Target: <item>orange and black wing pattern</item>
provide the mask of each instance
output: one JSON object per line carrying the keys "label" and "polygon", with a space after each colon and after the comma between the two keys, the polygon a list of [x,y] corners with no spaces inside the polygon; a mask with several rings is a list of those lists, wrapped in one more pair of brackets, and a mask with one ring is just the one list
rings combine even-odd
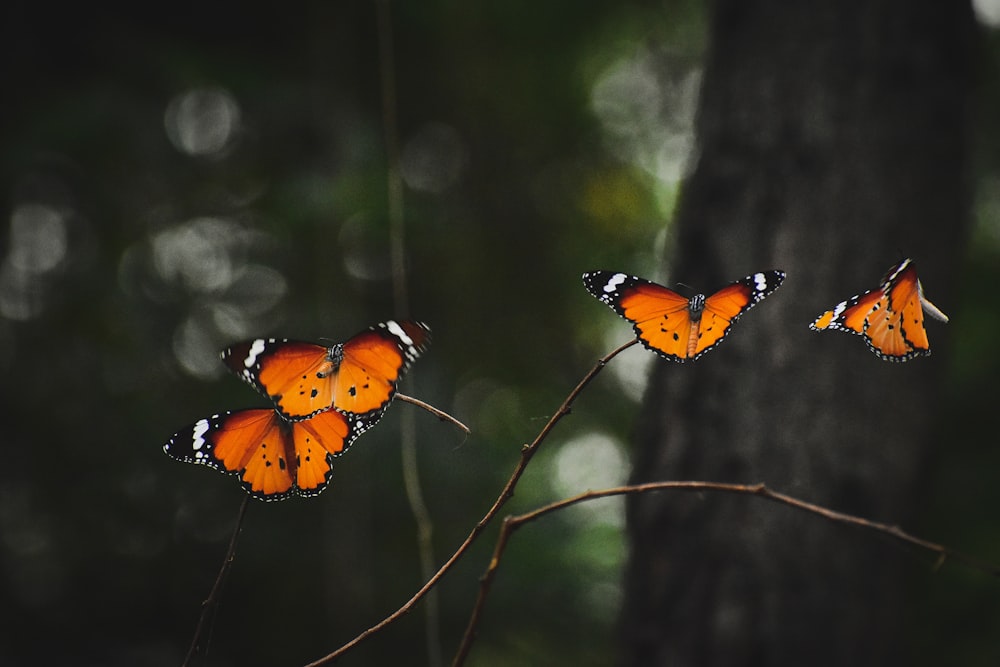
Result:
{"label": "orange and black wing pattern", "polygon": [[729,333],[734,322],[744,313],[780,286],[786,275],[781,271],[769,271],[759,272],[729,284],[708,297],[700,294],[687,298],[671,289],[636,276],[610,271],[594,271],[583,274],[583,282],[588,291],[632,324],[638,338],[643,345],[667,359],[680,362],[697,359],[720,343]]}
{"label": "orange and black wing pattern", "polygon": [[860,335],[864,335],[867,317],[884,297],[882,290],[878,289],[854,296],[838,304],[833,308],[823,313],[810,325],[811,329],[818,331],[828,329],[844,331]]}
{"label": "orange and black wing pattern", "polygon": [[307,342],[276,339],[258,339],[237,344],[222,352],[222,360],[227,367],[270,399],[284,418],[291,420],[305,419],[331,408],[350,415],[362,415],[385,408],[394,396],[398,380],[411,364],[430,344],[430,329],[421,322],[391,320],[376,325],[344,342],[329,347]]}
{"label": "orange and black wing pattern", "polygon": [[925,311],[936,319],[947,322],[949,318],[925,297],[913,263],[910,259],[905,259],[887,272],[879,288],[851,298],[820,315],[810,326],[813,330],[835,329],[862,335],[870,350],[877,356],[886,361],[901,362],[930,353],[929,341],[923,323]]}
{"label": "orange and black wing pattern", "polygon": [[218,414],[198,421],[174,435],[164,446],[164,451],[171,457],[185,462],[205,465],[225,473],[239,476],[244,489],[253,497],[268,501],[282,500],[293,495],[316,496],[330,483],[334,457],[341,455],[361,434],[377,422],[382,412],[373,413],[356,420],[333,410],[322,412],[307,420],[293,422],[283,419],[275,410],[268,408],[240,410]]}

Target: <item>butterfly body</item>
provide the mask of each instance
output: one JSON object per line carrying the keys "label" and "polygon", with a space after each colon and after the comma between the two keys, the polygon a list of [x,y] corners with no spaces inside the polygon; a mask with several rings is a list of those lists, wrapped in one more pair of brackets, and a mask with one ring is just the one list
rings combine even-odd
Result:
{"label": "butterfly body", "polygon": [[588,291],[632,324],[640,342],[649,349],[670,360],[682,362],[688,359],[695,360],[719,344],[730,332],[732,324],[745,312],[780,286],[786,275],[782,271],[759,272],[729,284],[711,295],[698,294],[688,298],[666,287],[639,277],[611,271],[594,271],[583,274],[583,282]]}
{"label": "butterfly body", "polygon": [[355,420],[333,410],[324,411],[310,419],[294,422],[286,420],[271,408],[230,411],[202,419],[176,433],[162,448],[173,458],[186,462],[205,465],[225,473],[239,476],[245,489],[251,496],[268,501],[284,499],[292,495],[317,496],[329,483],[333,468],[333,459],[343,454],[359,436],[381,418],[382,412],[375,412]]}
{"label": "butterfly body", "polygon": [[295,421],[308,418],[331,407],[346,414],[360,415],[384,408],[393,398],[398,380],[411,364],[430,344],[430,331],[426,325],[418,322],[390,320],[372,327],[342,343],[329,346],[284,339],[257,339],[236,344],[222,352],[222,360],[227,367],[270,399],[284,418]]}
{"label": "butterfly body", "polygon": [[901,362],[930,353],[929,341],[923,323],[924,312],[947,323],[948,317],[925,297],[912,260],[905,259],[885,273],[879,287],[847,299],[821,314],[809,327],[817,331],[832,329],[861,335],[872,352],[884,361]]}

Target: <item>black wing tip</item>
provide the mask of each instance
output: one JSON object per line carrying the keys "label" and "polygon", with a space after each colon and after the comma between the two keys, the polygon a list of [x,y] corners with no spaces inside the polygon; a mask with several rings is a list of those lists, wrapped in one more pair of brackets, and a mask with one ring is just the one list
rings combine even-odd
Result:
{"label": "black wing tip", "polygon": [[770,269],[768,270],[761,271],[748,277],[749,278],[754,278],[758,275],[764,276],[765,280],[765,291],[769,293],[781,286],[788,274],[783,270],[777,269]]}
{"label": "black wing tip", "polygon": [[602,270],[586,271],[582,276],[582,280],[585,287],[594,297],[607,304],[613,306],[615,295],[619,293],[620,289],[629,287],[636,284],[650,282],[642,278],[622,271]]}
{"label": "black wing tip", "polygon": [[[383,330],[394,336],[404,343],[407,343],[403,336],[410,340],[408,353],[412,350],[416,352],[410,359],[408,354],[408,360],[412,361],[428,349],[432,340],[432,331],[429,325],[424,321],[405,318],[399,319],[388,319],[371,326],[368,330],[373,331]],[[406,330],[410,327],[416,327],[422,334],[419,340],[413,340],[413,332]],[[394,327],[399,331],[394,331]]]}

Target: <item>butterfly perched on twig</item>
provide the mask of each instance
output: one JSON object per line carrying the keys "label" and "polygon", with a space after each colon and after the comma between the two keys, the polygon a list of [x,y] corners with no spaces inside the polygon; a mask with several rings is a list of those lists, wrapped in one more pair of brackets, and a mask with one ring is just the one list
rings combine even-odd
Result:
{"label": "butterfly perched on twig", "polygon": [[583,282],[588,291],[631,323],[641,343],[646,347],[667,359],[680,362],[690,359],[695,360],[718,345],[729,333],[733,324],[740,316],[778,288],[786,277],[784,271],[771,270],[756,273],[729,284],[709,296],[698,294],[688,298],[671,289],[639,277],[611,271],[594,271],[583,274]]}
{"label": "butterfly perched on twig", "polygon": [[397,321],[390,320],[371,327],[342,343],[326,346],[313,343],[281,339],[257,339],[237,344],[223,351],[222,360],[227,367],[270,399],[284,418],[291,420],[305,419],[331,407],[340,412],[353,415],[366,414],[385,407],[395,395],[397,382],[410,365],[430,344],[430,330],[426,324],[407,320]]}

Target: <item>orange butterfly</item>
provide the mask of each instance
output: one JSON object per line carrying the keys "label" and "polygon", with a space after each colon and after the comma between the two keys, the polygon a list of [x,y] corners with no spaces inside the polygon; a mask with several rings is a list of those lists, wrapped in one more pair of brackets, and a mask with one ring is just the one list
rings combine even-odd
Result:
{"label": "orange butterfly", "polygon": [[879,288],[854,296],[822,314],[809,327],[816,331],[831,329],[862,335],[871,351],[883,360],[901,362],[922,355],[930,355],[929,343],[923,323],[924,312],[941,321],[948,322],[948,317],[926,298],[912,261],[908,258],[888,270]]}
{"label": "orange butterfly", "polygon": [[730,284],[709,296],[698,294],[689,299],[668,288],[638,277],[610,271],[595,271],[583,274],[583,282],[588,291],[631,323],[642,345],[668,359],[680,362],[697,359],[720,343],[726,337],[737,318],[779,287],[785,278],[783,271],[769,271],[759,272]]}
{"label": "orange butterfly", "polygon": [[322,412],[308,420],[293,422],[283,419],[275,410],[268,408],[231,411],[202,419],[175,434],[164,446],[164,452],[177,460],[209,466],[222,472],[239,476],[246,491],[253,497],[269,501],[285,499],[291,495],[317,496],[330,482],[334,458],[343,454],[358,436],[376,423],[385,411],[375,412],[355,420],[333,410]]}
{"label": "orange butterfly", "polygon": [[227,367],[270,399],[284,418],[291,420],[305,419],[330,408],[351,415],[360,415],[384,408],[394,396],[397,382],[410,365],[430,344],[430,329],[421,322],[391,320],[372,327],[344,342],[328,347],[312,343],[277,339],[258,339],[238,344],[223,351],[221,357]]}

